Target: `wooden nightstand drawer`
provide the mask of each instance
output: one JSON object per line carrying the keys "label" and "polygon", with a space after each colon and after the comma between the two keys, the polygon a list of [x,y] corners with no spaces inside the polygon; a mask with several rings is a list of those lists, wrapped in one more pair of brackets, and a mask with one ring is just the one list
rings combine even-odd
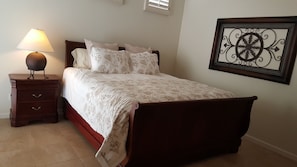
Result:
{"label": "wooden nightstand drawer", "polygon": [[57,109],[55,104],[51,102],[46,102],[40,103],[36,102],[38,103],[19,103],[17,106],[18,110],[19,108],[20,115],[28,115],[32,114],[32,115],[36,114],[51,113],[55,113]]}
{"label": "wooden nightstand drawer", "polygon": [[45,101],[52,101],[57,95],[57,91],[54,89],[50,89],[48,90],[21,90],[17,92],[17,98],[18,102],[24,102]]}

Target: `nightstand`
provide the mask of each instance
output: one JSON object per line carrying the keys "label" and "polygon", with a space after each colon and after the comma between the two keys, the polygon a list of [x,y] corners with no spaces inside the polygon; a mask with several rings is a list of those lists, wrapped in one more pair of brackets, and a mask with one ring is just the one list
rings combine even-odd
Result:
{"label": "nightstand", "polygon": [[33,121],[41,121],[49,123],[53,123],[58,122],[57,101],[58,103],[60,81],[59,77],[55,75],[46,75],[47,77],[45,80],[43,75],[34,75],[34,79],[27,79],[29,74],[9,74],[10,81],[11,85],[11,105],[10,116],[11,126],[16,126],[14,127],[26,125]]}

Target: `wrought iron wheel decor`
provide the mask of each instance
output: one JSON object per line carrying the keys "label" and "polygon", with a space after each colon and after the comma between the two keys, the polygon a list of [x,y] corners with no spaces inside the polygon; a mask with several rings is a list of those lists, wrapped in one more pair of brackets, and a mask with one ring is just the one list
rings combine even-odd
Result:
{"label": "wrought iron wheel decor", "polygon": [[212,69],[244,75],[268,80],[282,83],[289,84],[293,68],[296,55],[297,26],[297,17],[263,17],[261,18],[241,18],[219,19],[218,18],[217,25],[209,68]]}

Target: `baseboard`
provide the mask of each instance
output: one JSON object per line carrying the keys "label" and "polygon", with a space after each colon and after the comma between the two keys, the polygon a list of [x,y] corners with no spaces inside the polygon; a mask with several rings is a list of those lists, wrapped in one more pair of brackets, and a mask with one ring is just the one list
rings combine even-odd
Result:
{"label": "baseboard", "polygon": [[9,118],[9,113],[0,113],[0,119],[5,119]]}
{"label": "baseboard", "polygon": [[249,135],[245,135],[243,138],[249,141],[259,145],[269,150],[279,154],[287,158],[288,158],[297,162],[297,155],[282,149],[276,146],[270,144],[264,141]]}

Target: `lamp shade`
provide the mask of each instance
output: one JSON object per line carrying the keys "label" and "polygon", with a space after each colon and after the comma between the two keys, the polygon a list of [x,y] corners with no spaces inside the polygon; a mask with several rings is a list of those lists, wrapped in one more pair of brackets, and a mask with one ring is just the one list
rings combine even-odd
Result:
{"label": "lamp shade", "polygon": [[19,44],[17,47],[19,49],[29,50],[33,51],[48,52],[52,52],[54,51],[53,48],[50,43],[47,37],[47,36],[43,30],[35,29],[31,29]]}

